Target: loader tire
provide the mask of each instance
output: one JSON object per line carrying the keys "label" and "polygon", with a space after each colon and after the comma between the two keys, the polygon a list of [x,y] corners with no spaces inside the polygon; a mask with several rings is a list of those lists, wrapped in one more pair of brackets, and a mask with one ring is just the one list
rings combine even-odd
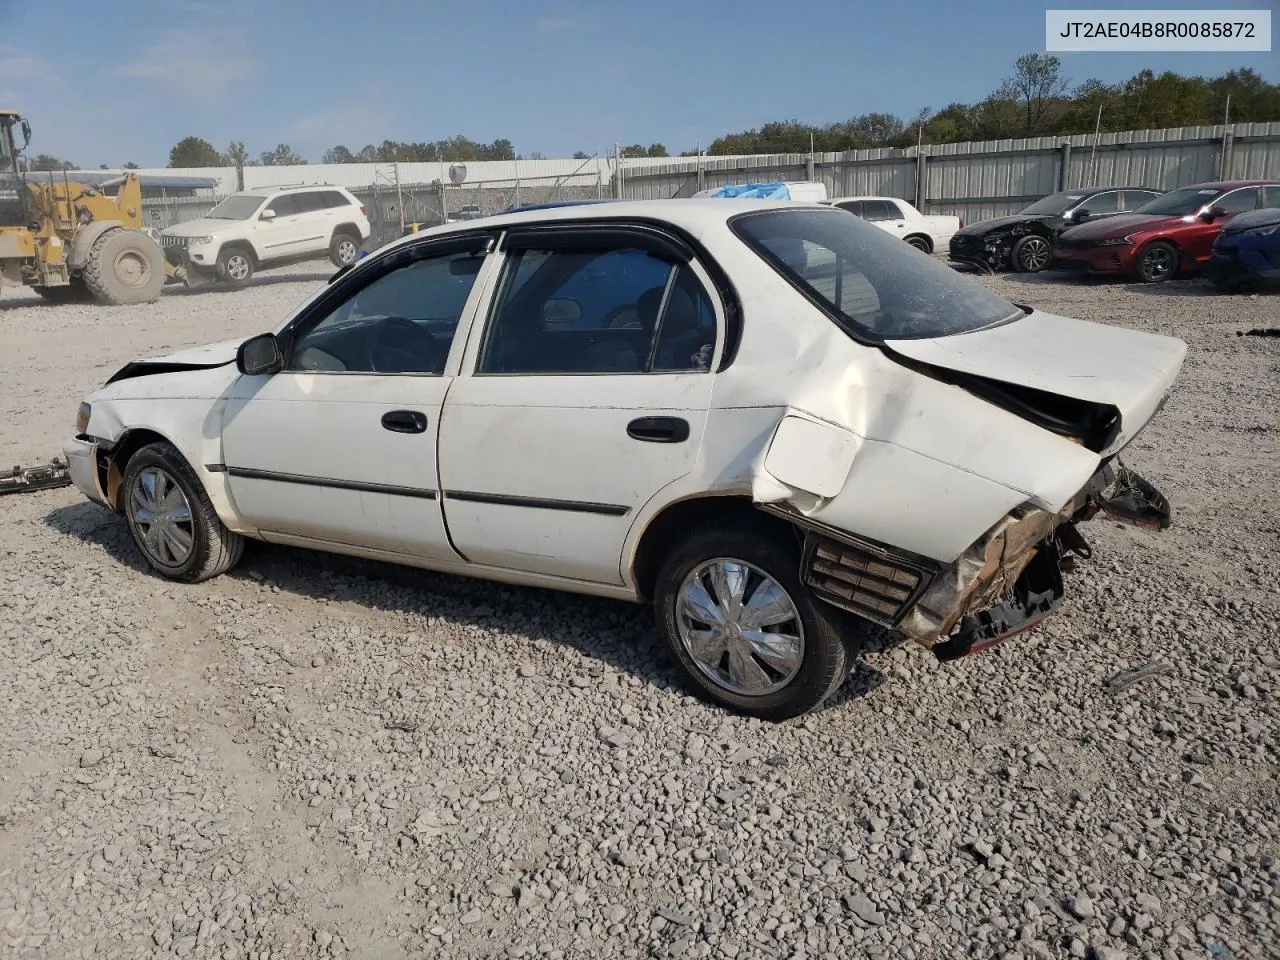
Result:
{"label": "loader tire", "polygon": [[82,274],[85,285],[96,301],[111,305],[134,305],[154,301],[160,297],[165,281],[165,259],[161,248],[150,237],[138,230],[120,228],[107,231],[92,246]]}
{"label": "loader tire", "polygon": [[75,278],[68,285],[60,286],[38,286],[32,288],[41,298],[50,303],[57,304],[86,303],[93,299],[83,280]]}

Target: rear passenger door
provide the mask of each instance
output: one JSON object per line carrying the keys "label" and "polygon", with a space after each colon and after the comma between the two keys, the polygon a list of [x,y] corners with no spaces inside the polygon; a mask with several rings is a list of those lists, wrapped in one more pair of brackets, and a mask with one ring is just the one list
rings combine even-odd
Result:
{"label": "rear passenger door", "polygon": [[864,218],[879,228],[900,238],[905,236],[906,220],[898,206],[887,200],[867,200],[863,202],[864,212]]}
{"label": "rear passenger door", "polygon": [[298,233],[300,237],[298,246],[291,255],[320,254],[327,252],[337,215],[336,210],[329,208],[325,202],[325,193],[321,191],[308,191],[294,195],[298,208]]}
{"label": "rear passenger door", "polygon": [[483,331],[478,323],[463,359],[464,374],[451,387],[442,416],[439,447],[445,518],[455,547],[472,563],[605,584],[620,585],[622,546],[638,511],[694,467],[702,439],[719,347],[717,303],[704,274],[681,245],[651,230],[615,225],[576,225],[556,228],[515,228],[504,242],[506,259]]}

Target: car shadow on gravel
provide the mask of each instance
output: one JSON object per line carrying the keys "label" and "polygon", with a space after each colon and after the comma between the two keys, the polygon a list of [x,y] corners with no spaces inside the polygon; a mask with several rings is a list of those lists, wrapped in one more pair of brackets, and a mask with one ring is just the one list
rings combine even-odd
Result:
{"label": "car shadow on gravel", "polygon": [[172,284],[164,288],[163,297],[197,295],[209,293],[231,293],[269,286],[284,284],[307,282],[318,282],[327,280],[332,272],[321,272],[305,273],[293,273],[254,277],[241,286],[231,286],[216,280],[201,282],[189,287],[179,284]]}
{"label": "car shadow on gravel", "polygon": [[[455,624],[516,634],[533,643],[540,641],[570,647],[585,657],[681,696],[692,691],[664,650],[650,606],[544,589],[514,586],[312,550],[267,544],[250,540],[242,560],[225,578],[325,603],[351,603],[386,612],[445,619]],[[103,550],[112,561],[154,576],[133,542],[124,520],[97,504],[87,501],[51,510],[42,520],[52,529]],[[817,712],[824,712],[872,693],[889,678],[859,657],[852,665],[849,679]],[[881,653],[901,641],[889,632],[873,628],[859,645],[862,653]]]}

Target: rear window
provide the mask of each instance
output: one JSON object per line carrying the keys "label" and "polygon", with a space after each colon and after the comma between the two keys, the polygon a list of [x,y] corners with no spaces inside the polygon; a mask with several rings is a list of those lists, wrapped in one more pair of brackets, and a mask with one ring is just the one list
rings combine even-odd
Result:
{"label": "rear window", "polygon": [[929,338],[969,332],[1023,317],[1023,310],[968,278],[865,221],[833,211],[806,209],[754,212],[735,216],[730,222],[732,230],[758,255],[830,314],[855,338],[872,340]]}

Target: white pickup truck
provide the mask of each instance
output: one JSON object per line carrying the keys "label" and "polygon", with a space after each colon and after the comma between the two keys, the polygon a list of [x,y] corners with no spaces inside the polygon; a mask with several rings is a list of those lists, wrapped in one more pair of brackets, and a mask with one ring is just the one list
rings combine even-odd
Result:
{"label": "white pickup truck", "polygon": [[940,249],[946,250],[951,237],[964,226],[964,221],[955,216],[921,214],[913,205],[902,199],[889,197],[859,196],[828,199],[820,202],[847,210],[927,253]]}

